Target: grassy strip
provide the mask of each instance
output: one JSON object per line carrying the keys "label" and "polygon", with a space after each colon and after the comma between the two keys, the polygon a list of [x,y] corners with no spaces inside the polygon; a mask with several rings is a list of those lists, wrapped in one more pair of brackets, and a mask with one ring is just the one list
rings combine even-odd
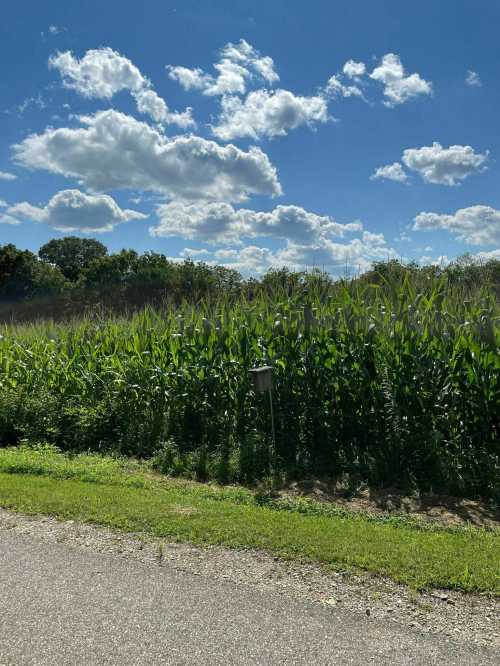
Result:
{"label": "grassy strip", "polygon": [[158,480],[139,464],[96,456],[76,456],[69,458],[51,450],[5,449],[0,452],[0,506],[28,513],[46,513],[60,518],[91,522],[127,531],[140,531],[151,535],[201,544],[217,544],[237,548],[259,548],[287,558],[307,558],[338,568],[362,569],[387,576],[416,588],[440,587],[500,594],[499,560],[500,536],[498,532],[470,528],[457,530],[421,529],[410,524],[368,520],[363,516],[310,513],[257,503],[251,492],[242,488],[224,488],[168,479]]}

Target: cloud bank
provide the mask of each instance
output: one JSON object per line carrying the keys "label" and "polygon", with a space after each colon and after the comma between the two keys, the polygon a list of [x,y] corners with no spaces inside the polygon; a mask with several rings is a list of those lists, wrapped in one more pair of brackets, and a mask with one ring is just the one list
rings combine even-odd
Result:
{"label": "cloud bank", "polygon": [[252,194],[279,195],[281,190],[276,171],[263,151],[254,147],[245,152],[231,144],[222,146],[197,136],[183,135],[169,139],[161,131],[113,109],[80,118],[81,128],[47,129],[40,134],[32,134],[13,147],[14,159],[20,164],[31,169],[42,170],[76,179],[88,189],[99,192],[120,189],[144,190],[158,192],[170,197],[192,200],[210,200],[243,201]]}

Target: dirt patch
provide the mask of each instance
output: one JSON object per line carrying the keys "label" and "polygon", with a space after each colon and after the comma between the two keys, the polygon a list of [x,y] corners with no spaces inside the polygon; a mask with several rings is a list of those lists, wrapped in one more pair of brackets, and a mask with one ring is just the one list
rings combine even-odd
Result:
{"label": "dirt patch", "polygon": [[479,527],[500,528],[500,508],[491,503],[430,493],[414,495],[406,495],[394,489],[378,489],[363,487],[348,493],[340,483],[317,480],[298,481],[278,492],[278,497],[293,499],[304,497],[322,502],[334,504],[350,511],[376,514],[409,515],[445,526],[456,526],[473,525]]}

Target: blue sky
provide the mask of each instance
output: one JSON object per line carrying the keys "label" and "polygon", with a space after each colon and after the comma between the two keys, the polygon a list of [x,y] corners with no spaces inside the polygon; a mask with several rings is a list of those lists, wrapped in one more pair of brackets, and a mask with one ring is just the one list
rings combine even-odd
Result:
{"label": "blue sky", "polygon": [[424,262],[445,262],[466,252],[483,257],[500,257],[500,135],[498,131],[500,102],[498,33],[500,2],[477,0],[403,2],[249,1],[118,2],[17,0],[3,6],[0,30],[0,242],[34,250],[49,239],[71,234],[96,236],[113,251],[126,247],[223,263],[253,274],[284,263],[294,268],[324,267],[334,273],[367,269],[372,261],[394,256]]}

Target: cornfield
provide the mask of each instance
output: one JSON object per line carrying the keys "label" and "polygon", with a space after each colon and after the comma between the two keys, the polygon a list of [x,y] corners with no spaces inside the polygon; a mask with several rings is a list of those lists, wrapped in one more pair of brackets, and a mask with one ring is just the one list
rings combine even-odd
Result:
{"label": "cornfield", "polygon": [[[498,497],[500,484],[500,310],[492,294],[477,292],[467,300],[438,281],[419,293],[407,280],[400,284],[383,286],[344,284],[326,293],[298,289],[256,298],[182,305],[162,313],[146,310],[130,318],[90,318],[64,324],[44,323],[2,327],[0,343],[0,444],[8,445],[25,440],[49,442],[67,451],[95,450],[151,458],[163,472],[247,483],[272,476],[284,478],[349,476],[377,484],[396,484],[468,495]],[[274,367],[274,404],[276,447],[272,445],[268,396],[253,393],[249,369],[268,364]]]}

